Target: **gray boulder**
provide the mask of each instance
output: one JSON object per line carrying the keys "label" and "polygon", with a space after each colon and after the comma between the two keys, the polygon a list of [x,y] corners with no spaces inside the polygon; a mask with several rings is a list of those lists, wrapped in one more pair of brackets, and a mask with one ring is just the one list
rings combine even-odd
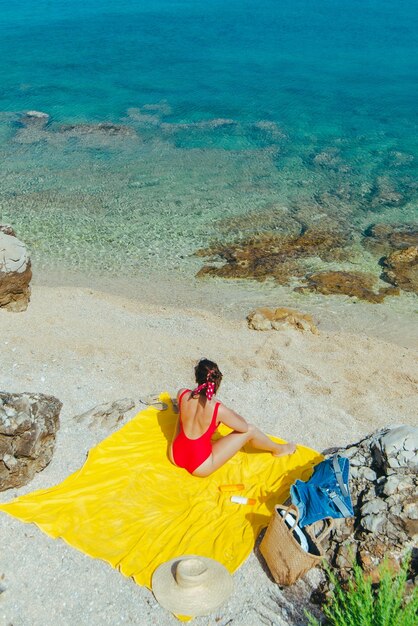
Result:
{"label": "gray boulder", "polygon": [[417,460],[418,428],[402,425],[379,430],[358,443],[337,450],[340,454],[350,459],[351,471],[350,489],[355,514],[354,518],[336,520],[336,527],[331,534],[327,554],[332,565],[336,566],[343,578],[351,572],[353,562],[360,562],[364,570],[370,574],[376,583],[378,579],[378,566],[385,556],[395,570],[407,552],[415,547],[418,536],[418,465]]}
{"label": "gray boulder", "polygon": [[35,474],[45,468],[52,459],[56,433],[59,427],[59,415],[62,404],[56,397],[42,394],[30,393],[12,394],[0,391],[0,491],[21,486],[29,482]]}
{"label": "gray boulder", "polygon": [[30,259],[25,244],[15,237],[13,229],[9,226],[0,226],[0,308],[4,308],[11,311],[18,312],[26,310],[30,297],[30,289],[29,285],[32,275]]}
{"label": "gray boulder", "polygon": [[418,429],[410,426],[398,426],[376,437],[376,441],[374,447],[374,455],[378,458],[380,463],[386,471],[390,468],[395,468],[408,467],[418,469],[418,456],[417,452],[418,446]]}

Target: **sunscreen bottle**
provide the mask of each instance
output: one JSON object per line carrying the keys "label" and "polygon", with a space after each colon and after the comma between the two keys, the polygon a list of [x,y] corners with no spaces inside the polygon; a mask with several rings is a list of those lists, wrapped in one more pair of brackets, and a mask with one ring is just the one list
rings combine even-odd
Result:
{"label": "sunscreen bottle", "polygon": [[232,492],[241,491],[245,488],[244,484],[225,484],[219,486],[219,490],[222,492]]}
{"label": "sunscreen bottle", "polygon": [[256,499],[244,497],[245,496],[231,496],[230,500],[234,503],[241,504],[255,505],[256,503]]}

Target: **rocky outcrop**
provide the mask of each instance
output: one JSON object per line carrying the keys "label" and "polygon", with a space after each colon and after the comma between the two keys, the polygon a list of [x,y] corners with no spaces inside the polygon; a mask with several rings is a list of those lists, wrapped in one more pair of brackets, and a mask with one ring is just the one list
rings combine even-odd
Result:
{"label": "rocky outcrop", "polygon": [[76,137],[81,137],[87,135],[101,135],[109,137],[136,137],[137,135],[136,131],[132,128],[126,125],[109,123],[108,121],[95,124],[71,124],[61,125],[56,132],[58,132],[67,136]]}
{"label": "rocky outcrop", "polygon": [[312,163],[316,166],[330,170],[334,171],[338,171],[342,170],[345,171],[342,162],[340,154],[340,149],[333,147],[322,151],[312,156]]}
{"label": "rocky outcrop", "polygon": [[279,330],[289,326],[299,331],[309,331],[315,334],[320,334],[314,323],[312,316],[308,314],[301,313],[296,310],[283,307],[275,309],[263,308],[259,308],[249,314],[247,318],[249,328],[256,330]]}
{"label": "rocky outcrop", "polygon": [[0,226],[0,308],[3,307],[11,311],[18,312],[26,310],[30,297],[30,289],[29,285],[32,275],[31,264],[25,244],[16,238],[13,229],[9,226]]}
{"label": "rocky outcrop", "polygon": [[24,113],[21,118],[20,123],[24,126],[35,126],[38,128],[44,128],[48,123],[51,117],[46,113],[40,111],[32,110]]}
{"label": "rocky outcrop", "polygon": [[13,139],[15,142],[23,144],[32,144],[42,142],[52,143],[55,145],[60,145],[68,139],[72,140],[76,139],[88,145],[92,143],[106,144],[121,140],[132,139],[137,139],[138,135],[135,129],[128,125],[108,122],[71,124],[51,124],[50,116],[46,113],[40,111],[32,110],[24,113],[20,117],[15,135]]}
{"label": "rocky outcrop", "polygon": [[394,570],[398,569],[400,561],[408,551],[413,549],[416,544],[418,536],[418,428],[403,425],[378,431],[356,444],[337,450],[340,454],[350,459],[351,473],[350,489],[355,513],[353,518],[336,520],[336,529],[331,533],[329,547],[327,551],[331,563],[343,577],[347,576],[352,568],[352,563],[357,561],[377,582],[378,578],[377,567],[384,557],[389,559]]}
{"label": "rocky outcrop", "polygon": [[35,474],[45,468],[51,460],[53,453],[56,433],[59,427],[59,415],[62,404],[57,398],[43,394],[29,393],[13,394],[0,392],[0,491],[21,486],[29,482]]}
{"label": "rocky outcrop", "polygon": [[376,292],[374,289],[376,280],[373,275],[359,272],[331,271],[324,271],[311,274],[306,279],[306,285],[294,290],[299,292],[312,291],[327,295],[334,294],[354,297],[374,303],[381,303],[386,296],[399,295],[399,289],[392,287],[381,288]]}
{"label": "rocky outcrop", "polygon": [[382,278],[406,291],[418,293],[418,247],[414,246],[394,251],[381,261],[384,268]]}
{"label": "rocky outcrop", "polygon": [[17,130],[14,137],[14,141],[21,144],[32,144],[47,140],[50,133],[48,131],[48,125],[50,121],[50,116],[46,113],[40,111],[32,110],[22,114],[17,125]]}
{"label": "rocky outcrop", "polygon": [[239,242],[227,245],[223,244],[204,250],[197,251],[197,255],[220,259],[224,264],[220,266],[205,266],[198,272],[197,277],[210,276],[217,276],[225,278],[247,278],[262,281],[270,278],[281,284],[286,284],[294,277],[304,276],[306,272],[305,266],[301,261],[309,257],[318,257],[327,261],[342,257],[350,239],[350,232],[309,228],[297,236],[287,236],[268,233]]}
{"label": "rocky outcrop", "polygon": [[107,428],[114,428],[123,418],[126,412],[127,412],[135,406],[134,400],[126,398],[115,401],[101,404],[74,418],[75,422],[87,422],[90,428],[98,425]]}
{"label": "rocky outcrop", "polygon": [[374,254],[380,257],[389,255],[392,251],[407,248],[413,246],[418,246],[418,229],[416,224],[391,224],[380,223],[370,225],[365,231],[362,241],[363,245]]}
{"label": "rocky outcrop", "polygon": [[370,192],[369,199],[371,210],[379,211],[382,206],[400,206],[406,203],[407,197],[399,191],[394,181],[385,176],[378,176],[375,180]]}
{"label": "rocky outcrop", "polygon": [[0,233],[3,233],[11,236],[16,237],[16,235],[14,230],[11,225],[5,224],[0,224]]}

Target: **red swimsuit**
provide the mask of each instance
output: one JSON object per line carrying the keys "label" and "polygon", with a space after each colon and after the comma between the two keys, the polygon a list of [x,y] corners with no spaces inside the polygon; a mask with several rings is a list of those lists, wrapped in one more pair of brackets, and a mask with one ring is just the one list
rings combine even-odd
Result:
{"label": "red swimsuit", "polygon": [[211,422],[209,427],[203,435],[196,439],[190,439],[185,435],[181,418],[181,402],[184,395],[191,390],[187,389],[181,395],[179,399],[179,415],[180,431],[173,443],[172,448],[173,459],[176,465],[185,469],[192,474],[204,461],[208,459],[212,452],[211,438],[217,427],[217,416],[220,403],[219,402],[215,405]]}

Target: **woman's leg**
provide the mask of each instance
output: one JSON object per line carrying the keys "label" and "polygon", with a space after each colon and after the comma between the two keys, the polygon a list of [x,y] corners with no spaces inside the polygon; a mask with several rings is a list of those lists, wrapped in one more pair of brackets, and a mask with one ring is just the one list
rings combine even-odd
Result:
{"label": "woman's leg", "polygon": [[253,425],[249,425],[253,428],[253,434],[249,441],[252,446],[258,449],[263,450],[270,451],[273,455],[278,457],[286,455],[291,454],[296,451],[296,445],[292,443],[284,444],[279,444],[274,442],[266,435],[259,429]]}
{"label": "woman's leg", "polygon": [[262,450],[269,451],[275,456],[281,456],[293,453],[296,449],[295,444],[278,444],[270,440],[263,432],[253,425],[249,423],[249,430],[245,433],[235,431],[213,442],[211,456],[195,470],[194,475],[203,477],[209,475],[227,462],[231,458],[247,443],[249,443],[256,448]]}

